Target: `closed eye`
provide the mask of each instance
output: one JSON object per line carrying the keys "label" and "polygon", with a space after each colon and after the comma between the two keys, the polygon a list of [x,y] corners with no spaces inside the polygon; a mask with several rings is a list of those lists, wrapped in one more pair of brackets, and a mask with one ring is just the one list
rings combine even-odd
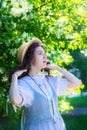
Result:
{"label": "closed eye", "polygon": [[37,54],[46,55],[46,53],[40,52]]}

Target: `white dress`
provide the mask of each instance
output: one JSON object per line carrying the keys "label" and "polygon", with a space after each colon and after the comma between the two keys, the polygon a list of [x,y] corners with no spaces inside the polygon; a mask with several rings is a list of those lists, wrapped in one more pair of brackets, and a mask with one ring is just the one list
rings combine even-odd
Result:
{"label": "white dress", "polygon": [[[21,96],[22,94],[23,99],[22,103],[18,106],[24,106],[25,112],[23,116],[25,119],[23,123],[22,121],[22,126],[21,130],[65,130],[65,125],[63,120],[58,110],[58,107],[59,106],[55,105],[59,103],[55,100],[58,98],[54,98],[56,97],[60,95],[64,95],[66,93],[67,85],[67,80],[63,78],[60,76],[48,76],[48,78],[47,78],[44,76],[41,77],[41,76],[32,77],[26,76],[18,80],[18,85]],[[53,106],[52,107],[50,103],[51,101],[52,98],[54,102]],[[39,86],[40,84],[41,88],[40,90]],[[53,96],[54,94],[54,97]],[[48,107],[49,106],[51,107]]]}

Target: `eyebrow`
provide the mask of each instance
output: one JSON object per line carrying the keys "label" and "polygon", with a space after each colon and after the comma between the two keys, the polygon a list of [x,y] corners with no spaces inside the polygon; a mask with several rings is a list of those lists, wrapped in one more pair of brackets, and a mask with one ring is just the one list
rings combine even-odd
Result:
{"label": "eyebrow", "polygon": [[44,51],[40,50],[37,52],[42,52],[46,53],[45,49]]}
{"label": "eyebrow", "polygon": [[38,52],[45,52],[45,50],[38,50]]}

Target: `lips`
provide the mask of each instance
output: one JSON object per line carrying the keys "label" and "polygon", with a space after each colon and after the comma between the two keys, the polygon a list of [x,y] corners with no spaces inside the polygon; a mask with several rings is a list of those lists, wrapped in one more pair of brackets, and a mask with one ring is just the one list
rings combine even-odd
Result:
{"label": "lips", "polygon": [[43,63],[46,63],[46,61],[43,61]]}

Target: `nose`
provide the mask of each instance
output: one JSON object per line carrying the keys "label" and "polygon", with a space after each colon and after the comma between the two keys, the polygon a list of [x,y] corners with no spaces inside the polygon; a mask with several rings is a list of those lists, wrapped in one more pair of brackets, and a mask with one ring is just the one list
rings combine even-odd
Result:
{"label": "nose", "polygon": [[44,54],[44,57],[46,57],[46,54]]}
{"label": "nose", "polygon": [[43,56],[44,60],[45,59],[47,58],[45,53]]}

